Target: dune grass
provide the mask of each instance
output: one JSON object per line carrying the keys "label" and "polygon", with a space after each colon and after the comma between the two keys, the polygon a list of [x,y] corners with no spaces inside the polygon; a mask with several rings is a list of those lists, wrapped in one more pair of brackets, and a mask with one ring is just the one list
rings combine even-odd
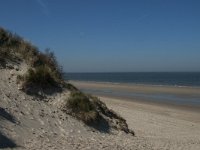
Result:
{"label": "dune grass", "polygon": [[[59,85],[63,85],[61,87],[67,88],[71,92],[70,96],[66,99],[65,104],[63,104],[62,110],[71,115],[84,122],[89,125],[94,123],[99,126],[105,125],[109,128],[108,126],[113,126],[114,128],[122,130],[128,133],[130,132],[127,125],[125,120],[113,111],[107,108],[105,104],[96,97],[82,93],[75,87],[72,84],[64,82],[63,76],[62,69],[57,62],[56,58],[53,52],[48,49],[45,50],[45,52],[40,52],[38,48],[33,45],[16,34],[14,34],[0,27],[0,65],[4,67],[7,62],[16,60],[25,61],[26,64],[28,64],[29,68],[25,74],[17,76],[17,82],[22,84],[23,88],[28,92],[36,90],[33,88],[37,87],[37,89],[48,89],[51,87],[59,87]],[[35,91],[38,92],[38,90]]]}
{"label": "dune grass", "polygon": [[27,73],[23,75],[19,75],[18,74],[17,79],[19,83],[21,81],[23,85],[22,85],[24,89],[25,89],[31,86],[37,86],[43,89],[51,87],[56,87],[60,81],[57,81],[57,77],[55,73],[53,72],[52,71],[49,67],[45,66],[41,66],[34,68],[30,68],[27,72]]}
{"label": "dune grass", "polygon": [[14,34],[2,28],[0,28],[0,62],[1,66],[5,66],[6,61],[11,61],[17,57],[21,60],[25,61],[29,66],[30,68],[24,75],[18,76],[18,81],[22,80],[24,85],[28,86],[33,84],[38,86],[42,88],[45,87],[51,86],[55,86],[63,82],[62,71],[62,69],[57,62],[56,58],[53,52],[52,52],[48,49],[45,50],[45,52],[41,52],[38,48],[22,38],[16,34]]}
{"label": "dune grass", "polygon": [[86,95],[79,91],[74,91],[72,92],[71,92],[70,96],[67,100],[66,98],[66,103],[63,108],[64,108],[65,112],[66,112],[71,115],[81,120],[86,123],[89,123],[97,121],[98,117],[98,114],[95,107],[88,97]]}
{"label": "dune grass", "polygon": [[115,112],[107,107],[105,103],[104,103],[98,98],[94,96],[88,94],[84,94],[78,90],[76,91],[72,91],[70,95],[66,100],[65,103],[62,108],[63,111],[78,119],[83,121],[85,123],[101,131],[103,130],[104,131],[109,132],[110,128],[115,128],[113,129],[124,131],[125,133],[129,133],[133,135],[135,135],[133,131],[129,129],[125,119]]}

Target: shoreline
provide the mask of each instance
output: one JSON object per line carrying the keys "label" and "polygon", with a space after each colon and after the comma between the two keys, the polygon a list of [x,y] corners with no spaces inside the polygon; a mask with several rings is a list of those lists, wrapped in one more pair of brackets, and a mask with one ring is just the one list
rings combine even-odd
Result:
{"label": "shoreline", "polygon": [[126,82],[128,83],[124,82],[108,82],[104,81],[106,82],[100,81],[93,81],[87,80],[89,81],[85,80],[68,80],[66,81],[73,82],[77,82],[82,83],[80,82],[87,83],[92,83],[101,84],[116,85],[132,86],[145,86],[149,87],[147,86],[152,87],[161,87],[176,88],[184,88],[199,89],[200,91],[200,86],[196,86],[182,85],[177,85],[163,84],[164,85],[160,84],[152,84],[144,83],[146,84],[138,83],[130,83]]}
{"label": "shoreline", "polygon": [[[133,99],[124,98],[116,97],[101,95],[94,95],[100,98],[107,99],[113,99],[113,100],[125,102],[139,104],[149,106],[154,106],[162,108],[167,108],[179,110],[190,112],[199,113],[200,115],[200,106],[196,106],[184,105],[170,104],[172,103],[158,102],[150,101]],[[200,116],[199,119],[200,121]]]}
{"label": "shoreline", "polygon": [[144,84],[128,83],[120,83],[110,82],[106,82],[90,81],[86,81],[72,80],[68,80],[69,83],[80,84],[92,84],[96,85],[95,84],[99,86],[103,85],[107,85],[112,87],[115,86],[120,86],[124,88],[139,87],[154,88],[162,88],[160,89],[166,88],[170,89],[171,88],[176,89],[176,93],[177,91],[177,89],[184,90],[182,89],[196,90],[194,91],[200,95],[200,86],[184,86],[168,85],[158,85]]}
{"label": "shoreline", "polygon": [[[127,91],[132,94],[133,92],[139,93],[146,94],[147,96],[162,94],[166,95],[169,94],[169,96],[174,95],[175,97],[177,96],[181,97],[178,99],[191,99],[194,97],[198,100],[199,97],[199,104],[200,102],[200,88],[195,88],[181,87],[177,88],[177,87],[164,86],[160,87],[161,86],[140,85],[120,84],[112,84],[95,82],[75,81],[71,81],[69,82],[73,84],[78,88],[89,94],[93,94],[100,97],[106,97],[123,101],[129,101],[129,102],[145,104],[150,105],[156,105],[162,107],[168,107],[176,109],[179,109],[187,111],[191,111],[200,113],[200,105],[198,104],[199,105],[192,104],[192,105],[185,103],[186,104],[174,103],[170,102],[162,100],[163,101],[155,100],[154,96],[153,98],[145,97],[135,96],[129,97],[125,95],[119,95],[122,93]],[[101,92],[102,90],[104,91],[106,90],[110,92],[107,93],[105,92]],[[113,94],[109,90],[113,90],[115,93]],[[117,92],[119,92],[119,94],[115,95],[113,95]]]}
{"label": "shoreline", "polygon": [[[200,111],[195,111],[191,108],[187,109],[185,109],[182,107],[170,105],[167,105],[158,103],[154,103],[135,101],[131,101],[126,99],[124,100],[119,99],[121,98],[116,98],[103,96],[99,96],[100,99],[107,104],[110,105],[111,109],[114,105],[118,105],[126,109],[134,109],[139,110],[142,112],[148,112],[160,115],[162,116],[166,116],[184,120],[200,124],[200,115],[199,117]],[[119,112],[120,114],[120,110],[118,110]],[[127,120],[128,122],[128,117]]]}

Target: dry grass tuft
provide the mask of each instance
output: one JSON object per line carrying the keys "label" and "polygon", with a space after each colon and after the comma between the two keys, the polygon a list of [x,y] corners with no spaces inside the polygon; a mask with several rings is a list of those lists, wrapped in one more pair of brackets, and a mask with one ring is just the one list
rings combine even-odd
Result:
{"label": "dry grass tuft", "polygon": [[24,60],[30,67],[30,68],[25,75],[18,76],[18,83],[21,79],[26,87],[30,85],[37,85],[37,86],[42,88],[52,86],[56,86],[64,82],[62,75],[62,69],[58,64],[55,56],[53,52],[52,52],[48,49],[46,49],[44,53],[40,52],[37,47],[33,46],[31,43],[26,41],[22,38],[16,34],[14,34],[2,28],[0,28],[0,65],[4,67],[7,61],[12,61],[18,57],[18,60]]}
{"label": "dry grass tuft", "polygon": [[75,117],[89,125],[101,131],[104,131],[109,132],[110,128],[114,128],[114,129],[123,131],[126,133],[130,133],[134,135],[133,131],[129,129],[125,119],[113,111],[107,108],[106,104],[100,101],[97,97],[89,95],[83,94],[82,92],[78,91],[73,91],[68,99],[66,99],[66,102],[63,107],[62,110],[68,114],[69,114]]}
{"label": "dry grass tuft", "polygon": [[26,88],[33,86],[38,86],[38,87],[43,89],[51,87],[55,87],[58,86],[59,81],[57,81],[57,77],[55,76],[54,72],[52,72],[50,68],[46,66],[40,66],[33,69],[29,69],[26,74],[21,76],[17,76],[17,78],[18,82],[22,82],[23,86],[24,89],[28,89]]}
{"label": "dry grass tuft", "polygon": [[97,121],[98,117],[98,114],[96,110],[94,105],[93,104],[87,96],[81,92],[77,91],[78,92],[71,92],[70,97],[66,100],[66,104],[64,105],[63,110],[67,113],[81,120],[86,123],[89,123]]}

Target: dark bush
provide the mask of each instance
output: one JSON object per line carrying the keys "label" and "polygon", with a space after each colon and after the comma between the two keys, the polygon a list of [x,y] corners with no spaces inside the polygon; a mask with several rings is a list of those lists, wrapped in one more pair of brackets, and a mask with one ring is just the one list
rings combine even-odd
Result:
{"label": "dark bush", "polygon": [[45,66],[39,66],[41,67],[37,67],[34,69],[29,69],[26,74],[22,76],[18,76],[17,79],[18,81],[22,81],[23,82],[23,86],[25,89],[31,87],[31,86],[38,87],[43,89],[51,87],[55,87],[58,86],[58,82],[56,76],[55,78],[54,74],[49,67]]}
{"label": "dark bush", "polygon": [[86,95],[80,92],[71,92],[70,97],[67,99],[66,104],[64,107],[64,110],[69,114],[81,120],[86,123],[88,123],[95,122],[98,118],[98,114],[95,109],[95,106],[93,104]]}
{"label": "dark bush", "polygon": [[67,104],[69,107],[70,108],[74,111],[81,111],[88,112],[94,109],[94,108],[87,96],[86,97],[83,93],[79,92],[72,92]]}

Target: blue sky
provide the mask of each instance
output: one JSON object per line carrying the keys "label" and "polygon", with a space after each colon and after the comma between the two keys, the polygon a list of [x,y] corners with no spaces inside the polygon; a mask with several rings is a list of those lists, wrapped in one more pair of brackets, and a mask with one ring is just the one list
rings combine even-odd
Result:
{"label": "blue sky", "polygon": [[66,72],[110,72],[115,71],[119,72],[168,71],[200,71],[200,0],[1,0],[0,9],[0,26],[17,33],[30,41],[42,50],[48,47],[52,49]]}

